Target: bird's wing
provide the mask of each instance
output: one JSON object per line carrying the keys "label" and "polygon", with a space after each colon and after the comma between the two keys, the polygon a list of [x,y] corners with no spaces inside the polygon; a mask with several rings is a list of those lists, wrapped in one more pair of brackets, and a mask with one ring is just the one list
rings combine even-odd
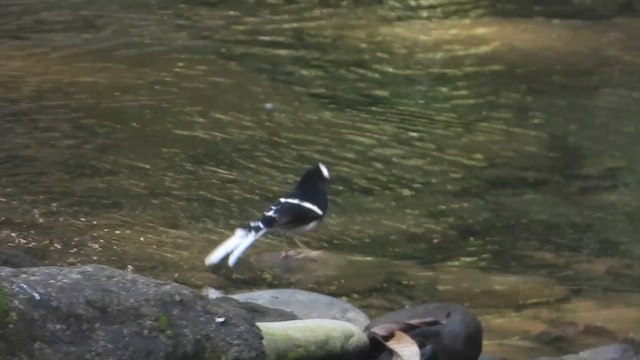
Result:
{"label": "bird's wing", "polygon": [[316,206],[308,202],[300,200],[296,198],[282,198],[273,204],[268,212],[265,212],[263,219],[260,221],[267,227],[273,227],[283,229],[293,228],[306,225],[315,221],[323,218],[324,214],[323,211]]}

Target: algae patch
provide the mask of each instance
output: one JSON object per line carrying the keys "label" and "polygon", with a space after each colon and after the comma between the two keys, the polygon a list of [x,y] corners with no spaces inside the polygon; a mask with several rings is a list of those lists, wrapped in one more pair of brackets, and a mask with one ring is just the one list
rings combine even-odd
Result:
{"label": "algae patch", "polygon": [[172,333],[168,316],[165,314],[160,314],[157,319],[156,321],[159,331],[165,335],[170,336]]}
{"label": "algae patch", "polygon": [[6,328],[10,322],[11,311],[10,304],[8,298],[7,292],[4,287],[0,287],[0,329]]}

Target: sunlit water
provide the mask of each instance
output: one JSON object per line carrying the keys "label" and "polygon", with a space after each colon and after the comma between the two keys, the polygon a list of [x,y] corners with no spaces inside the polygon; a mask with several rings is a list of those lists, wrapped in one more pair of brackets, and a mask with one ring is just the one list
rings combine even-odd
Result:
{"label": "sunlit water", "polygon": [[[330,213],[323,225],[303,240],[311,248],[372,261],[395,260],[423,270],[447,262],[492,272],[549,277],[577,293],[585,291],[637,294],[640,290],[640,270],[626,266],[640,259],[639,185],[640,21],[632,17],[597,21],[488,16],[503,14],[546,15],[539,9],[487,5],[481,2],[415,9],[400,5],[301,5],[131,1],[113,2],[4,1],[0,6],[0,219],[3,238],[52,264],[104,263],[197,287],[205,285],[234,290],[292,285],[267,273],[273,259],[261,261],[259,255],[292,246],[290,239],[269,235],[251,250],[255,267],[240,266],[236,274],[211,275],[202,265],[203,256],[238,226],[260,214],[270,202],[288,190],[307,166],[321,160],[329,166],[335,179],[330,191]],[[548,260],[555,252],[583,264],[604,259],[625,270],[621,276],[593,276],[566,269],[567,262]],[[399,295],[397,289],[383,287],[369,296],[388,299],[386,305],[362,302],[382,309],[422,299]],[[361,289],[343,288],[335,293],[362,301]],[[348,271],[367,277],[356,261]],[[325,290],[307,278],[306,287]]]}

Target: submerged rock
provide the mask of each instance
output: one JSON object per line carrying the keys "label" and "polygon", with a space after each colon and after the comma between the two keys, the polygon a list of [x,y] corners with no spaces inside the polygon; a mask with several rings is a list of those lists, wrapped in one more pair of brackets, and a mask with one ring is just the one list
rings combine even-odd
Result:
{"label": "submerged rock", "polygon": [[[38,266],[42,263],[33,257],[18,249],[7,246],[0,246],[0,266],[13,267],[19,268],[20,267],[27,267]],[[1,235],[0,239],[2,239]]]}
{"label": "submerged rock", "polygon": [[635,354],[631,346],[624,344],[614,344],[610,345],[606,345],[583,351],[577,354],[573,354],[560,357],[544,357],[538,358],[535,360],[639,360],[640,356]]}
{"label": "submerged rock", "polygon": [[434,272],[438,279],[439,298],[446,301],[465,304],[476,307],[501,307],[508,308],[520,305],[527,305],[550,302],[569,296],[570,290],[551,278],[536,276],[487,273],[471,268],[445,266],[436,268]]}
{"label": "submerged rock", "polygon": [[547,326],[546,328],[535,335],[535,338],[538,342],[551,345],[556,344],[563,344],[577,341],[575,340],[583,337],[593,341],[597,341],[601,342],[603,340],[614,341],[618,339],[618,334],[610,329],[602,325],[590,323],[583,323],[583,324],[572,321],[555,321]]}
{"label": "submerged rock", "polygon": [[369,350],[369,341],[360,328],[347,322],[325,319],[307,319],[290,321],[257,323],[264,337],[264,344],[268,359],[311,360],[350,360],[365,359]]}
{"label": "submerged rock", "polygon": [[424,269],[414,263],[325,251],[315,252],[308,256],[303,252],[289,251],[285,257],[279,252],[267,252],[251,255],[252,262],[260,269],[264,270],[265,278],[271,283],[276,283],[281,287],[309,290],[340,297],[358,294],[368,294],[368,297],[360,296],[351,298],[359,307],[384,311],[395,309],[407,302],[414,302],[418,299],[433,299],[436,292],[435,285],[437,279],[433,276],[423,276]]}
{"label": "submerged rock", "polygon": [[600,290],[583,290],[579,295],[575,294],[563,301],[552,304],[543,304],[517,309],[476,309],[482,321],[485,332],[485,350],[492,354],[498,354],[506,359],[533,359],[543,356],[560,356],[615,342],[622,342],[624,338],[638,333],[640,321],[640,294],[626,293],[604,293]]}
{"label": "submerged rock", "polygon": [[293,250],[284,254],[280,252],[266,252],[257,254],[251,257],[252,262],[263,269],[267,269],[272,276],[276,277],[282,282],[294,288],[313,288],[323,293],[340,294],[348,295],[357,292],[369,292],[377,288],[379,284],[384,282],[389,271],[397,270],[400,266],[395,266],[390,263],[383,263],[379,261],[373,261],[369,258],[345,254],[338,254],[325,251],[311,252]]}
{"label": "submerged rock", "polygon": [[272,289],[236,294],[231,297],[243,302],[251,302],[272,308],[288,311],[303,319],[331,319],[345,321],[355,325],[362,330],[369,322],[368,316],[359,309],[352,305],[341,300],[322,294],[303,290],[291,289]]}
{"label": "submerged rock", "polygon": [[243,309],[238,301],[226,297],[212,300],[184,286],[152,279],[100,265],[71,267],[48,267],[16,269],[0,267],[0,359],[46,359],[51,360],[98,359],[221,359],[264,359],[265,355],[259,331],[248,312]]}

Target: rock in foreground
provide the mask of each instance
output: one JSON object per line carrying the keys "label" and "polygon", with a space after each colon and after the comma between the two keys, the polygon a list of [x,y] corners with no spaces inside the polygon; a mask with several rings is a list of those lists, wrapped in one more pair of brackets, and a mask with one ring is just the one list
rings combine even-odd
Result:
{"label": "rock in foreground", "polygon": [[277,322],[264,322],[258,324],[264,336],[264,343],[269,359],[308,360],[350,360],[365,359],[369,352],[369,341],[359,327],[347,322],[328,319],[308,319]]}
{"label": "rock in foreground", "polygon": [[331,319],[345,321],[355,325],[362,329],[369,323],[369,319],[367,315],[354,306],[341,300],[322,294],[303,290],[293,289],[269,289],[232,295],[233,298],[243,302],[253,302],[268,307],[288,311],[303,319]]}
{"label": "rock in foreground", "polygon": [[184,286],[159,281],[99,265],[72,267],[47,267],[15,269],[0,267],[0,359],[44,359],[53,360],[98,359],[192,359],[264,359],[265,355],[261,341],[261,335],[253,320],[237,301],[226,297],[212,300]]}

